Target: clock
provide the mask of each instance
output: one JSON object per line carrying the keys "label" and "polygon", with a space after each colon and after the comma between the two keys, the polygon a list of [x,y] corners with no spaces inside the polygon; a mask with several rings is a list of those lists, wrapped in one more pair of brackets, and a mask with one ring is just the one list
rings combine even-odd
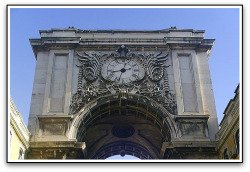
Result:
{"label": "clock", "polygon": [[101,70],[102,76],[103,78],[109,81],[111,81],[119,84],[120,85],[132,83],[132,82],[142,80],[145,75],[145,71],[140,61],[135,59],[126,60],[110,59],[111,60],[107,60],[102,67],[102,72]]}

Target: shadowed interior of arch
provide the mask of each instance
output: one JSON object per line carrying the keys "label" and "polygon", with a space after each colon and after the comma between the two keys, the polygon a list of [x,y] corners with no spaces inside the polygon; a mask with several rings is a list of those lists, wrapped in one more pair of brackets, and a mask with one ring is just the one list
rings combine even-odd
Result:
{"label": "shadowed interior of arch", "polygon": [[133,98],[127,99],[121,98],[111,99],[113,98],[107,100],[98,102],[96,106],[92,107],[83,117],[77,131],[77,141],[86,143],[87,152],[91,152],[87,158],[90,159],[104,159],[114,155],[129,155],[137,157],[141,159],[159,159],[162,143],[171,140],[171,133],[169,125],[164,120],[164,115],[158,108],[153,108],[151,104],[144,100]]}

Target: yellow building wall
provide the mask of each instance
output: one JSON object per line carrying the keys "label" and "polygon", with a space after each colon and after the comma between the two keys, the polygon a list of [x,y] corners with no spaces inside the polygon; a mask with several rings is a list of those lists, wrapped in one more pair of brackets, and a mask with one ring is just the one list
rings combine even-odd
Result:
{"label": "yellow building wall", "polygon": [[239,94],[239,84],[234,92],[235,94],[234,98],[230,100],[224,112],[224,116],[222,120],[220,125],[221,127],[218,133],[217,132],[218,139],[218,143],[217,148],[219,159],[224,159],[224,152],[226,148],[227,150],[228,159],[240,159],[241,153],[241,149],[239,148],[239,152],[237,152],[237,146],[236,139],[235,137],[238,130],[239,130],[239,147],[240,147],[241,142],[240,135],[241,134],[239,129],[240,127],[240,108],[239,104],[240,99]]}
{"label": "yellow building wall", "polygon": [[[225,141],[224,139],[222,143],[221,141],[221,145],[222,145],[219,150],[219,158],[222,159],[223,159],[224,155],[224,151],[227,147],[229,158],[232,159],[232,155],[234,151],[235,153],[236,147],[235,134],[238,129],[239,129],[239,125],[236,125],[231,132],[228,133],[230,133],[225,139]],[[236,158],[235,156],[235,159],[239,159],[239,154]]]}
{"label": "yellow building wall", "polygon": [[25,147],[23,143],[21,141],[19,137],[16,132],[12,126],[10,126],[10,131],[12,135],[9,137],[10,141],[9,144],[10,142],[9,156],[10,154],[10,160],[18,160],[20,148],[22,148],[23,151],[25,151]]}
{"label": "yellow building wall", "polygon": [[24,159],[25,152],[29,147],[29,140],[30,134],[23,120],[22,116],[15,105],[13,100],[10,97],[9,116],[8,137],[8,161],[13,161],[13,162],[18,160],[20,155],[20,150],[22,150],[21,158]]}

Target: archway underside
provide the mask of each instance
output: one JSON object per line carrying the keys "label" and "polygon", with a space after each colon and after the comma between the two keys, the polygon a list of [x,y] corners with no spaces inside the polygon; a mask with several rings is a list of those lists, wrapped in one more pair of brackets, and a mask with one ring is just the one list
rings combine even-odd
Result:
{"label": "archway underside", "polygon": [[168,123],[166,121],[166,116],[159,111],[159,109],[154,108],[146,102],[127,99],[119,98],[111,100],[100,102],[89,110],[87,114],[85,114],[78,128],[77,137],[77,141],[86,143],[87,154],[86,159],[104,159],[114,155],[123,155],[125,154],[135,156],[141,159],[159,159],[163,142],[171,141],[171,130]]}

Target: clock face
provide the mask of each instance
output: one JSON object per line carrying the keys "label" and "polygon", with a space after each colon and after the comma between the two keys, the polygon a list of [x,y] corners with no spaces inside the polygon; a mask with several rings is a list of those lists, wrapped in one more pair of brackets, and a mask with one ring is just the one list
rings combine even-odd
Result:
{"label": "clock face", "polygon": [[127,84],[136,81],[140,80],[144,77],[145,73],[143,67],[139,61],[135,60],[111,60],[113,59],[106,61],[102,68],[102,76],[107,80],[115,82],[122,85],[123,84]]}

